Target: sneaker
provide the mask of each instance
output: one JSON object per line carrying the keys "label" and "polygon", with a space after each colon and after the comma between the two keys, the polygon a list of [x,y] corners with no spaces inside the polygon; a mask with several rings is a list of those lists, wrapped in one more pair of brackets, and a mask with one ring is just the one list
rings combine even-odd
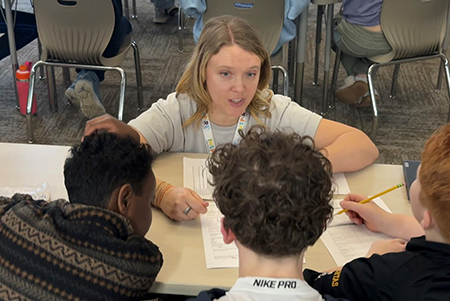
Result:
{"label": "sneaker", "polygon": [[[360,80],[356,80],[354,76],[350,74],[344,81],[344,85],[338,89],[335,93],[336,98],[343,103],[350,105],[355,105],[355,107],[368,107],[372,106],[369,93],[369,87],[367,82]],[[377,92],[375,90],[375,96],[378,101],[380,98]]]}
{"label": "sneaker", "polygon": [[362,96],[366,94],[368,90],[368,84],[362,81],[356,81],[353,75],[347,77],[344,81],[344,85],[337,90],[335,94],[336,98],[343,103],[350,105],[356,104]]}
{"label": "sneaker", "polygon": [[171,16],[167,14],[165,10],[163,10],[155,9],[155,13],[153,21],[156,24],[165,24],[171,17]]}
{"label": "sneaker", "polygon": [[83,74],[79,74],[79,78],[75,85],[75,89],[77,97],[80,102],[80,106],[81,110],[86,117],[90,119],[106,114],[105,107],[101,104],[100,99],[101,98],[99,90],[99,80],[96,74],[92,71],[88,71]]}
{"label": "sneaker", "polygon": [[166,24],[169,19],[177,14],[179,9],[178,6],[175,5],[171,7],[172,8],[162,10],[160,9],[156,9],[155,7],[155,13],[153,21],[156,24]]}
{"label": "sneaker", "polygon": [[69,87],[65,92],[65,95],[72,104],[79,104],[79,100],[75,90],[75,86],[77,81],[78,81],[78,76],[77,78]]}
{"label": "sneaker", "polygon": [[172,17],[178,14],[179,10],[179,7],[176,5],[172,6],[171,8],[167,9],[166,10],[166,14],[170,16],[171,17]]}
{"label": "sneaker", "polygon": [[[357,107],[372,107],[372,102],[370,97],[370,93],[368,90],[367,93],[361,97],[360,101],[358,103],[354,104],[356,108]],[[374,90],[376,102],[380,100],[380,97],[377,91],[378,90]]]}

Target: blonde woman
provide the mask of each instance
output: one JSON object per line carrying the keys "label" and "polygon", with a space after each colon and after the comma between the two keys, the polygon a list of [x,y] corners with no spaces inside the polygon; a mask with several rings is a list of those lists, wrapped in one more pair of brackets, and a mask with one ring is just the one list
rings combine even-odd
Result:
{"label": "blonde woman", "polygon": [[[132,121],[127,125],[108,115],[101,116],[86,123],[85,136],[98,129],[102,129],[133,137],[149,143],[155,152],[184,152],[211,153],[217,145],[230,142],[237,144],[240,139],[238,129],[245,130],[256,124],[261,124],[272,130],[282,129],[313,137],[315,141],[315,145],[332,163],[334,172],[355,171],[373,163],[378,155],[378,150],[369,138],[360,130],[326,119],[301,107],[289,98],[281,95],[275,95],[267,88],[271,73],[269,57],[255,27],[245,20],[229,16],[222,16],[211,19],[205,26],[190,61],[185,70],[175,92],[153,104],[151,108]],[[207,205],[195,192],[183,187],[176,187],[157,179],[157,189],[154,205],[161,208],[166,215],[175,220],[190,220],[205,212]]]}

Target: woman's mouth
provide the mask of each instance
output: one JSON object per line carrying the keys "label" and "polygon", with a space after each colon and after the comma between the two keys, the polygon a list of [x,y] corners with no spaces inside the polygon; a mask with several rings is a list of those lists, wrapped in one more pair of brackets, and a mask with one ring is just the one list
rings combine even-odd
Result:
{"label": "woman's mouth", "polygon": [[234,99],[229,99],[230,104],[234,107],[238,107],[242,106],[245,102],[245,98],[232,98]]}

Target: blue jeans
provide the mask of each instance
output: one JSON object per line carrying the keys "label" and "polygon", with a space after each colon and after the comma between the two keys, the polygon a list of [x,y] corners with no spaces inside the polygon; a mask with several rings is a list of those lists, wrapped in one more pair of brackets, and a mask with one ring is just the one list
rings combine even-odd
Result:
{"label": "blue jeans", "polygon": [[[111,0],[113,4],[114,8],[115,16],[115,23],[113,32],[110,40],[102,56],[108,57],[112,57],[117,55],[124,41],[124,37],[132,31],[132,27],[129,21],[123,16],[122,1],[120,0]],[[103,81],[105,77],[105,71],[97,70],[88,70],[96,73],[100,81]],[[77,73],[81,71],[80,69],[76,69]]]}
{"label": "blue jeans", "polygon": [[174,6],[175,4],[175,0],[149,0],[154,4],[155,8],[156,9],[161,10],[168,9]]}

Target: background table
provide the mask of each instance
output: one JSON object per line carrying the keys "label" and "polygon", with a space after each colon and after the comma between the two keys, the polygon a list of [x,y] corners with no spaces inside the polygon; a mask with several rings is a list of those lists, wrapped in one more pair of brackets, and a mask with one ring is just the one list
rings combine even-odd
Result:
{"label": "background table", "polygon": [[[217,287],[227,289],[231,287],[238,277],[238,269],[206,269],[203,242],[199,219],[182,223],[169,220],[159,209],[155,209],[153,222],[150,230],[146,237],[159,246],[164,256],[164,264],[151,291],[161,293],[195,295],[201,290]],[[63,177],[63,164],[68,152],[69,147],[0,143],[0,185],[21,186],[47,182],[50,186],[52,193],[52,199],[67,198]],[[375,164],[355,173],[346,173],[347,180],[351,190],[356,193],[372,195],[403,181],[402,167],[398,165],[381,165]],[[205,158],[206,155],[198,154],[166,153],[159,156],[153,167],[156,176],[177,186],[182,186],[183,182],[182,174],[182,161],[184,156],[195,158]],[[326,270],[337,266],[325,247],[320,240],[306,252],[306,267],[318,270]],[[411,215],[410,207],[404,189],[398,189],[382,197],[393,212]]]}

